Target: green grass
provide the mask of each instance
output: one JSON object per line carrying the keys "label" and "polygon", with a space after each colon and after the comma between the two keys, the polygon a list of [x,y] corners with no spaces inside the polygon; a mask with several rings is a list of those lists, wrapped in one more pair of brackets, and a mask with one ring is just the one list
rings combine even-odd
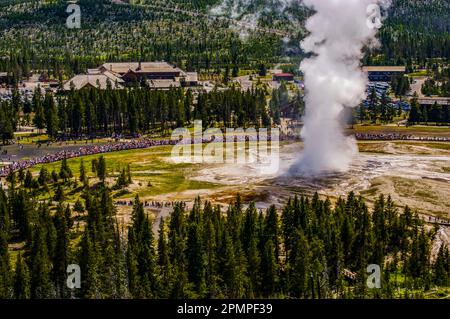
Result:
{"label": "green grass", "polygon": [[425,299],[450,299],[450,288],[442,287],[437,287],[425,292]]}
{"label": "green grass", "polygon": [[411,77],[423,77],[428,75],[428,74],[427,70],[420,70],[422,71],[412,72],[414,73],[410,73],[406,76]]}
{"label": "green grass", "polygon": [[385,125],[368,125],[362,124],[364,125],[355,125],[353,130],[349,130],[355,132],[369,132],[388,133],[395,132],[412,134],[429,133],[448,133],[450,136],[450,128],[447,126],[408,126],[410,127],[403,126],[389,125],[391,126]]}
{"label": "green grass", "polygon": [[[209,189],[218,186],[212,183],[195,181],[189,179],[189,175],[196,170],[200,168],[200,164],[195,164],[183,163],[179,164],[170,162],[168,157],[171,155],[171,146],[162,146],[147,149],[131,150],[103,154],[106,161],[108,176],[112,178],[108,180],[109,186],[113,186],[115,178],[123,167],[130,165],[134,186],[129,188],[129,192],[114,191],[113,196],[118,193],[117,198],[132,198],[137,194],[141,197],[152,196],[174,192],[180,192],[188,190]],[[100,155],[91,155],[82,157],[84,162],[85,168],[91,185],[98,182],[95,174],[91,172],[91,161],[100,157]],[[48,164],[38,165],[32,169],[32,173],[37,176],[41,167],[45,167],[50,174],[54,169],[58,173],[62,162],[56,162]],[[67,159],[68,165],[72,171],[75,179],[78,179],[81,158]],[[74,202],[80,195],[78,189],[65,189],[67,201]],[[50,196],[53,196],[57,188],[57,184],[49,185],[50,192]],[[38,199],[47,199],[49,194],[41,191]]]}
{"label": "green grass", "polygon": [[[450,143],[438,142],[407,141],[358,141],[358,145],[360,152],[368,153],[389,154],[383,147],[389,143],[396,146],[406,146],[419,147],[423,147],[436,150],[450,151]],[[415,153],[416,155],[425,154],[429,154],[423,150],[423,152],[416,150]]]}
{"label": "green grass", "polygon": [[44,143],[48,141],[50,141],[50,139],[46,134],[32,133],[26,133],[24,134],[20,134],[16,137],[20,137],[21,138],[20,143],[23,144],[34,144],[38,142]]}
{"label": "green grass", "polygon": [[244,76],[248,75],[255,74],[255,71],[253,70],[239,70],[238,72],[238,76]]}
{"label": "green grass", "polygon": [[[446,150],[450,150],[450,143],[447,143],[432,142],[428,143],[421,143],[418,145],[423,146],[424,146],[435,149]],[[408,143],[406,144],[411,145],[416,145],[418,144]]]}
{"label": "green grass", "polygon": [[379,195],[379,191],[378,187],[372,187],[366,190],[361,191],[360,194],[365,197],[375,197],[378,193]]}
{"label": "green grass", "polygon": [[437,196],[434,195],[429,192],[423,190],[419,190],[415,192],[414,191],[414,196],[424,199],[430,200],[434,200],[438,199]]}

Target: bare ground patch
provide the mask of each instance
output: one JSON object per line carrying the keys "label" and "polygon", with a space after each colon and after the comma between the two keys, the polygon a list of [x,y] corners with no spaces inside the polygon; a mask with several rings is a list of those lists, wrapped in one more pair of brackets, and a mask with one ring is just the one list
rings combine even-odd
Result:
{"label": "bare ground patch", "polygon": [[448,196],[450,193],[450,184],[445,181],[429,179],[411,179],[394,176],[383,176],[373,179],[372,186],[367,190],[360,193],[368,199],[373,201],[381,194],[390,195],[397,205],[402,207],[407,206],[426,214],[430,214],[445,218],[450,218],[450,200]]}

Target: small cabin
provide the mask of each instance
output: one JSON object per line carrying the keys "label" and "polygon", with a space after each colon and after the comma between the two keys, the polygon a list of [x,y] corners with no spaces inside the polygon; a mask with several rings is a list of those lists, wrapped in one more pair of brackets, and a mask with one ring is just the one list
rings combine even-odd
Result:
{"label": "small cabin", "polygon": [[285,81],[289,82],[290,81],[294,81],[294,75],[290,73],[278,73],[273,75],[273,80],[279,82]]}

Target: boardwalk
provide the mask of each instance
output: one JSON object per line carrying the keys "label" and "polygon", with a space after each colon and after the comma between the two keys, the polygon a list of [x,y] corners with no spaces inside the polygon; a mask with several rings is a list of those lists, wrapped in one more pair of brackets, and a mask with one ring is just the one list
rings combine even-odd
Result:
{"label": "boardwalk", "polygon": [[437,217],[424,215],[421,215],[422,220],[427,223],[439,225],[444,226],[449,226],[450,228],[450,221],[448,220],[442,219]]}
{"label": "boardwalk", "polygon": [[353,281],[357,279],[357,274],[347,269],[343,269],[342,274],[347,278],[353,280]]}
{"label": "boardwalk", "polygon": [[135,139],[133,140],[129,140],[125,142],[119,142],[103,144],[82,146],[75,149],[66,149],[64,148],[57,152],[43,155],[44,156],[34,157],[29,159],[11,162],[8,166],[0,167],[0,177],[4,177],[13,172],[23,169],[28,169],[36,165],[42,164],[46,164],[61,161],[61,160],[85,156],[115,152],[128,150],[143,149],[152,147],[174,145],[180,141],[164,139],[160,140],[144,139]]}

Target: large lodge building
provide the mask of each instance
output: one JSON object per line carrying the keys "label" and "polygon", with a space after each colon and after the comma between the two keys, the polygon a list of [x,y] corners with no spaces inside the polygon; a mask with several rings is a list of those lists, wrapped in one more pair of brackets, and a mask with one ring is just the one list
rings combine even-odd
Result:
{"label": "large lodge building", "polygon": [[450,106],[450,98],[448,97],[421,97],[423,98],[418,98],[418,103],[423,107],[430,107],[436,104],[442,106]]}
{"label": "large lodge building", "polygon": [[77,90],[87,87],[93,87],[102,89],[106,89],[109,85],[114,89],[119,89],[139,83],[145,82],[150,88],[163,90],[173,87],[190,87],[198,85],[198,77],[196,72],[186,72],[177,67],[165,62],[123,62],[119,63],[106,63],[95,69],[89,69],[87,74],[77,75],[65,83],[64,90],[70,90],[73,88]]}

